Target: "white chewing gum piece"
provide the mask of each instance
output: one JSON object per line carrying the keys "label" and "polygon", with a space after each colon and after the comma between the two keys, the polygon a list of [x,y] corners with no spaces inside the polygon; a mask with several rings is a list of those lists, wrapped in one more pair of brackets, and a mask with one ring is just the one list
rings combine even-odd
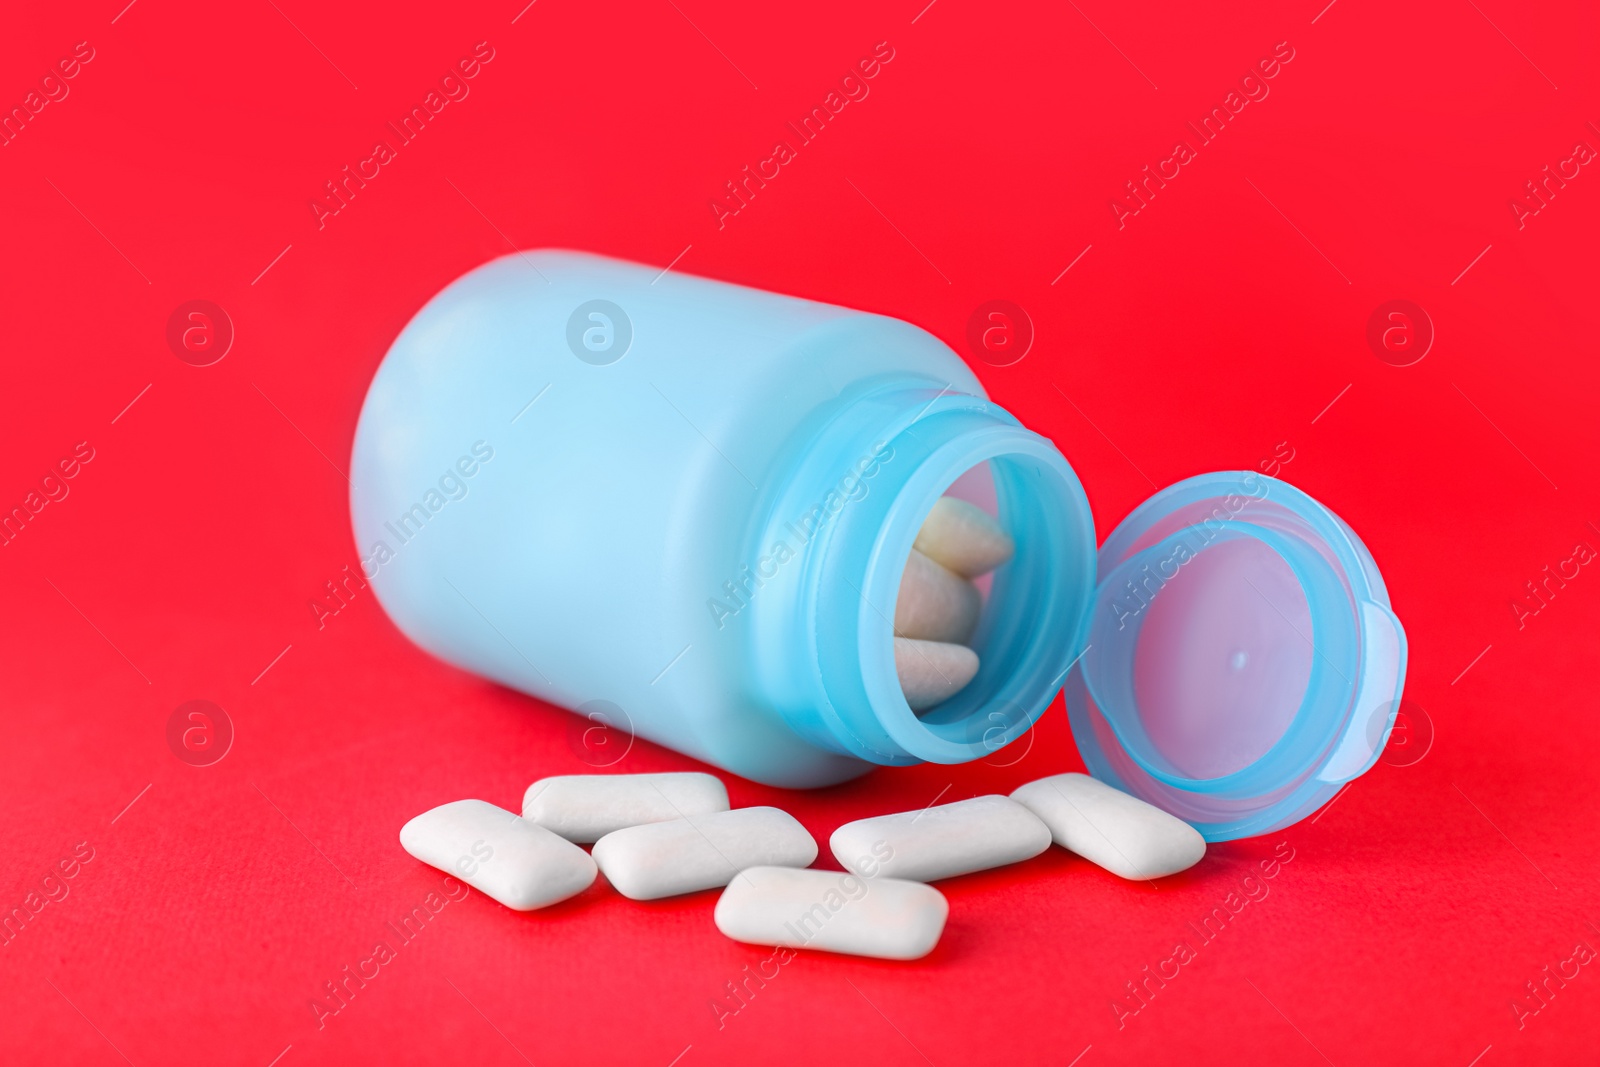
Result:
{"label": "white chewing gum piece", "polygon": [[840,826],[830,837],[830,849],[842,865],[869,878],[885,877],[929,881],[1023,861],[1043,853],[1051,843],[1050,829],[1025,806],[1001,795],[989,795],[913,811],[863,819]]}
{"label": "white chewing gum piece", "polygon": [[1027,783],[1012,792],[1011,797],[1031,810],[1048,825],[1055,843],[1127,880],[1148,880],[1170,875],[1194,866],[1205,855],[1206,843],[1200,833],[1187,823],[1165,811],[1082,773],[1065,773]]}
{"label": "white chewing gum piece", "polygon": [[713,914],[718,929],[729,938],[750,944],[813,949],[885,959],[910,960],[925,956],[936,946],[948,916],[948,900],[936,889],[923,883],[896,879],[867,880],[845,872],[775,867],[755,867],[741,872],[721,895]]}
{"label": "white chewing gum piece", "polygon": [[914,549],[910,552],[902,577],[894,611],[894,634],[899,637],[963,644],[967,641],[976,625],[981,605],[981,595],[973,584]]}
{"label": "white chewing gum piece", "polygon": [[526,911],[546,906],[576,895],[594,882],[598,870],[594,861],[584,850],[546,829],[485,801],[472,799],[443,804],[408,821],[400,831],[401,846],[414,857],[461,880],[513,910]]}
{"label": "white chewing gum piece", "polygon": [[805,867],[815,860],[819,847],[806,829],[788,813],[773,807],[749,807],[688,818],[640,825],[614,831],[594,844],[593,858],[616,890],[633,900],[650,900],[724,886],[746,867],[760,866]]}
{"label": "white chewing gum piece", "polygon": [[944,495],[936,501],[914,542],[914,548],[955,573],[968,578],[980,576],[1009,561],[1015,553],[1014,541],[987,512],[969,502]]}
{"label": "white chewing gum piece", "polygon": [[522,816],[578,844],[594,843],[610,832],[627,827],[729,810],[729,801],[725,786],[717,777],[697,771],[636,774],[555,776],[540,779],[528,787],[522,804]]}
{"label": "white chewing gum piece", "polygon": [[975,652],[962,645],[897,637],[893,639],[896,670],[902,691],[912,711],[921,711],[941,703],[966,686],[979,670],[979,659]]}

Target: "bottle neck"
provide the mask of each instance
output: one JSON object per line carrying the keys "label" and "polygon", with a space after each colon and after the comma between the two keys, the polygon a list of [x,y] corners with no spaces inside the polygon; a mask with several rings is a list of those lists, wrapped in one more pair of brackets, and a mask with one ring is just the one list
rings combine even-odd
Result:
{"label": "bottle neck", "polygon": [[[1083,487],[1055,446],[982,397],[955,393],[918,379],[901,379],[844,398],[800,444],[767,518],[760,544],[793,548],[795,560],[776,595],[764,599],[755,637],[756,685],[796,731],[821,747],[880,764],[961,763],[983,757],[1024,734],[1051,702],[1082,643],[1095,576],[1095,531]],[[1015,558],[997,570],[972,644],[982,665],[972,681],[950,699],[918,716],[901,693],[895,664],[892,623],[901,576],[920,526],[935,502],[959,476],[987,463],[995,486],[999,521],[1016,542]]]}

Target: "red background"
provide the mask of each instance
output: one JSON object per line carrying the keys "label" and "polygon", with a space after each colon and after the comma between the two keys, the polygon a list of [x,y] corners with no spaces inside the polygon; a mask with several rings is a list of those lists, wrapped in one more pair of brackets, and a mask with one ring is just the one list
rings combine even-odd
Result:
{"label": "red background", "polygon": [[[1521,1023],[1511,1003],[1583,941],[1598,948],[1594,667],[1600,580],[1587,566],[1520,627],[1511,601],[1596,531],[1594,262],[1600,177],[1587,166],[1520,228],[1509,201],[1596,131],[1595,11],[1478,0],[1400,7],[1363,0],[1211,5],[826,3],[773,8],[708,0],[366,6],[275,0],[226,6],[105,0],[70,10],[11,11],[0,50],[0,102],[10,109],[84,39],[95,56],[0,154],[6,211],[0,505],[15,507],[80,440],[95,457],[1,552],[1,907],[18,907],[79,841],[95,854],[0,953],[0,1059],[87,1063],[724,1063],[1218,1062],[1516,1064],[1593,1060],[1600,973],[1589,965]],[[979,369],[996,400],[1057,442],[1084,480],[1103,534],[1154,488],[1207,469],[1256,468],[1288,443],[1282,476],[1342,513],[1375,552],[1411,641],[1407,697],[1437,733],[1422,761],[1374,768],[1316,818],[1267,838],[1218,846],[1193,871],[1152,886],[1127,884],[1064,852],[943,884],[952,918],[936,952],[912,965],[803,953],[719,1026],[712,999],[769,953],[724,939],[712,926],[713,892],[641,906],[599,884],[565,905],[519,916],[476,894],[450,906],[320,1030],[309,1002],[441,881],[398,848],[397,828],[430,805],[473,795],[513,808],[532,778],[588,769],[566,743],[570,716],[441,665],[407,644],[364,591],[320,629],[309,603],[354,557],[343,474],[365,385],[401,325],[440,286],[491,256],[546,245],[596,252],[904,317],[964,350],[968,316],[991,298],[1025,307],[1038,336],[1021,363]],[[851,786],[800,795],[729,781],[735,804],[778,803],[823,839],[842,820],[998,790],[1079,765],[1059,702],[1016,765],[880,771]],[[457,101],[320,230],[308,203],[481,40],[496,53]],[[708,202],[883,40],[896,54],[855,102],[721,230]],[[1269,89],[1120,230],[1108,203],[1284,40],[1295,52]],[[1269,889],[1122,1027],[1111,1004],[1281,841],[1294,850]],[[1397,297],[1426,308],[1438,337],[1421,363],[1389,366],[1365,342],[1368,315]],[[165,343],[167,317],[191,298],[223,306],[238,337],[221,363],[188,366]],[[167,748],[167,718],[191,698],[221,704],[237,733],[222,762],[193,768]],[[692,760],[640,743],[617,770],[690,768]]]}

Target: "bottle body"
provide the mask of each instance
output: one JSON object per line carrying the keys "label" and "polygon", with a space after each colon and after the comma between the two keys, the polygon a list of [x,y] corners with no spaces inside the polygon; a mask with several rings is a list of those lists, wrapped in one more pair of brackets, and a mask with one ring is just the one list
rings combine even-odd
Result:
{"label": "bottle body", "polygon": [[1054,695],[1035,678],[1026,694],[996,675],[967,698],[963,712],[927,726],[894,706],[890,625],[899,573],[922,513],[962,470],[1004,452],[1021,472],[1001,497],[1044,523],[1017,574],[1065,593],[1055,633],[1030,637],[987,613],[978,640],[1006,640],[1031,679],[1069,661],[1093,579],[1093,533],[1082,491],[1055,449],[988,403],[970,369],[934,336],[890,318],[581,254],[545,251],[509,255],[468,273],[434,298],[400,334],[372,383],[358,426],[352,462],[352,519],[364,569],[386,611],[409,638],[446,661],[572,710],[603,702],[621,728],[757,781],[800,788],[844,781],[878,764],[973,758],[1016,737]]}

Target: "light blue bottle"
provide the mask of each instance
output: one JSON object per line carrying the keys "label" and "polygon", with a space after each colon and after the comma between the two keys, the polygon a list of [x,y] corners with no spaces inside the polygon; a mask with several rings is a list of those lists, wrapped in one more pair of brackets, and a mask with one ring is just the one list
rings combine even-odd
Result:
{"label": "light blue bottle", "polygon": [[[1081,484],[1055,446],[991,402],[962,360],[931,334],[898,320],[579,253],[544,251],[506,255],[459,278],[425,306],[397,338],[371,385],[354,439],[352,516],[363,567],[387,613],[412,640],[444,660],[569,709],[608,708],[607,722],[764,784],[809,788],[846,780],[879,765],[965,762],[989,755],[1024,734],[1069,677],[1120,669],[1102,656],[1160,622],[1163,649],[1174,642],[1170,613],[1151,601],[1150,623],[1127,625],[1129,607],[1099,586],[1093,522]],[[1284,778],[1307,779],[1306,753],[1347,744],[1340,774],[1365,771],[1386,734],[1403,675],[1404,638],[1384,664],[1361,658],[1373,620],[1357,602],[1378,608],[1392,647],[1399,631],[1369,555],[1332,513],[1273,479],[1240,474],[1209,477],[1251,482],[1251,502],[1223,519],[1230,537],[1258,543],[1250,523],[1265,508],[1315,509],[1355,547],[1306,581],[1345,582],[1354,659],[1340,659],[1348,692],[1310,699],[1328,680],[1271,678],[1261,696],[1294,708],[1246,717],[1259,803],[1239,805],[1233,780],[1222,817],[1203,805],[1185,816],[1214,838],[1264,831],[1325,791],[1321,782],[1282,808]],[[996,572],[973,643],[982,663],[976,679],[948,701],[918,715],[903,700],[895,673],[891,624],[900,575],[923,517],[959,475],[986,466],[1002,523],[1018,544],[1015,558]],[[1204,618],[1208,598],[1256,564],[1273,567],[1271,594],[1293,598],[1278,552],[1308,566],[1291,530],[1262,527],[1274,552],[1219,568],[1186,567],[1206,586],[1186,609]],[[1128,760],[1160,767],[1162,793],[1109,766],[1094,771],[1167,807],[1188,787],[1205,796],[1207,770],[1173,770],[1157,745],[1127,741]],[[1138,732],[1138,680],[1121,691],[1105,681],[1095,691],[1128,714],[1097,713],[1085,729],[1096,753],[1121,752],[1119,731]],[[1234,599],[1213,608],[1250,617],[1236,626],[1251,664],[1274,663],[1273,649],[1298,636]],[[1077,661],[1103,612],[1124,623]],[[1262,730],[1298,735],[1290,761]],[[1317,600],[1319,626],[1339,612],[1331,592]],[[1218,714],[1165,702],[1160,715]],[[1229,691],[1245,700],[1254,694],[1247,676]],[[1164,515],[1163,493],[1141,508]]]}

